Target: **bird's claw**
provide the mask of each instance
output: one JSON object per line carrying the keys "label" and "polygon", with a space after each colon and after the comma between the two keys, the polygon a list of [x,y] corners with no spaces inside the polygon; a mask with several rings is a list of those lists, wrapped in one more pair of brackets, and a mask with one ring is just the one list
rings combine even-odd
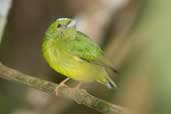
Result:
{"label": "bird's claw", "polygon": [[63,86],[63,87],[67,87],[67,85],[65,84],[59,84],[55,89],[55,93],[57,97],[59,94],[59,88]]}
{"label": "bird's claw", "polygon": [[59,94],[59,92],[58,92],[60,87],[65,86],[63,87],[67,87],[67,85],[65,84],[69,79],[70,78],[66,78],[66,79],[59,83],[59,84],[55,89],[56,96],[60,95]]}

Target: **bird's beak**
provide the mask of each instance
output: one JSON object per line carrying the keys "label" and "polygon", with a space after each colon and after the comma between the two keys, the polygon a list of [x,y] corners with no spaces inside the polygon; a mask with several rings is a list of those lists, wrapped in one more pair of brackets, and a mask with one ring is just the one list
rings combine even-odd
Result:
{"label": "bird's beak", "polygon": [[75,19],[73,19],[67,26],[67,28],[76,28],[77,24],[77,20]]}

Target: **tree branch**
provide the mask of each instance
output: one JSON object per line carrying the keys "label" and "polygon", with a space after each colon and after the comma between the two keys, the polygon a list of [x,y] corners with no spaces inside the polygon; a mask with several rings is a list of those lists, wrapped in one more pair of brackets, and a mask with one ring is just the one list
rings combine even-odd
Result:
{"label": "tree branch", "polygon": [[[112,104],[108,102],[95,97],[89,94],[86,90],[82,89],[75,89],[67,87],[60,87],[59,90],[59,95],[62,96],[67,97],[73,100],[79,104],[82,104],[86,106],[94,109],[97,111],[101,112],[105,114],[128,114],[128,111],[125,111],[127,110],[119,106]],[[55,94],[55,91],[54,91],[57,85],[57,84],[47,81],[37,78],[30,76],[8,67],[0,63],[0,78],[6,79],[7,80],[14,81],[20,83],[21,83],[28,86],[51,94]]]}

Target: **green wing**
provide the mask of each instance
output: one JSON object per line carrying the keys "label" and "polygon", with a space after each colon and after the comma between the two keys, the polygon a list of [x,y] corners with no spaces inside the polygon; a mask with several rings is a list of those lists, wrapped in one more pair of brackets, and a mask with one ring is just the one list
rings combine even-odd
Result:
{"label": "green wing", "polygon": [[76,36],[75,36],[74,40],[71,40],[69,44],[68,42],[68,48],[67,48],[69,52],[69,53],[73,54],[81,59],[86,60],[88,62],[102,66],[110,69],[114,72],[117,73],[117,70],[114,69],[111,62],[110,62],[103,56],[103,52],[99,46],[94,42],[90,39],[89,38],[88,36],[80,32],[77,32]]}
{"label": "green wing", "polygon": [[66,48],[69,53],[72,54],[76,55],[77,56],[82,59],[89,61],[91,60],[95,60],[104,54],[103,53],[103,52],[99,46],[94,42],[90,39],[89,38],[89,37],[84,34],[80,32],[77,32],[77,33],[74,39],[70,40],[69,44],[68,42],[67,44],[67,48]]}

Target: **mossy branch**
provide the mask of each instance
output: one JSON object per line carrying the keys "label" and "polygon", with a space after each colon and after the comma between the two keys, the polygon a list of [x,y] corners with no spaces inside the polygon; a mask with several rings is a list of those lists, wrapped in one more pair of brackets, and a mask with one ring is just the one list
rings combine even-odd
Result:
{"label": "mossy branch", "polygon": [[[82,89],[75,89],[67,87],[60,87],[59,90],[59,95],[62,96],[67,97],[73,100],[79,104],[82,104],[86,106],[96,110],[97,111],[101,112],[105,114],[128,114],[128,112],[123,108],[119,106],[112,104],[108,102],[95,97],[89,94],[86,90]],[[8,67],[2,64],[0,64],[0,78],[6,79],[11,81],[15,81],[16,82],[21,83],[30,87],[32,87],[39,90],[46,92],[50,94],[55,94],[55,90],[56,86],[58,86],[57,84],[47,81],[37,78],[31,76],[18,71],[14,69]]]}

